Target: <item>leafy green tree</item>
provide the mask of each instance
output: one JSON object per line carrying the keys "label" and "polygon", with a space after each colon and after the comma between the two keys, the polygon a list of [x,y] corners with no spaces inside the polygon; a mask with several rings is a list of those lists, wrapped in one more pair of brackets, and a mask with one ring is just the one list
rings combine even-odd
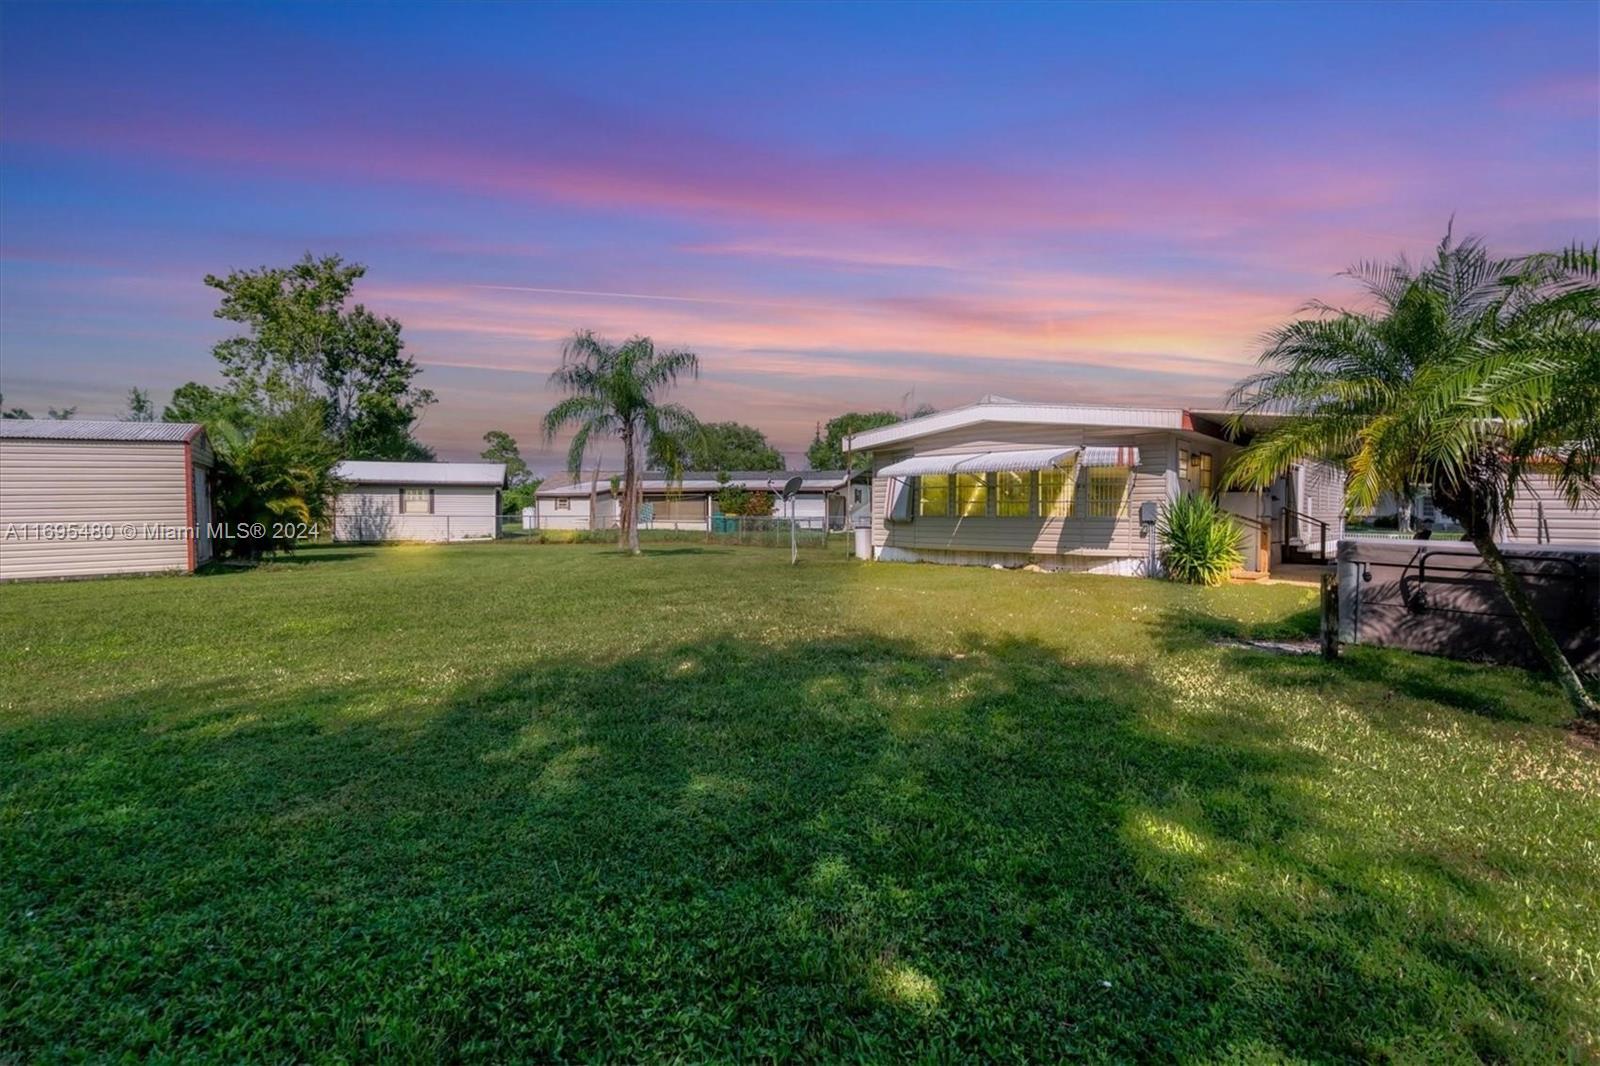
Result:
{"label": "leafy green tree", "polygon": [[293,550],[295,538],[287,535],[289,527],[327,522],[328,506],[339,485],[331,472],[340,455],[325,431],[326,415],[319,400],[265,416],[246,429],[224,421],[208,424],[208,433],[216,458],[215,506],[227,533],[219,546],[231,556],[253,560],[270,551]]}
{"label": "leafy green tree", "polygon": [[354,286],[367,270],[362,264],[345,264],[340,256],[316,258],[309,254],[291,267],[235,271],[223,277],[208,275],[204,282],[222,294],[215,316],[245,326],[246,333],[220,341],[212,350],[226,377],[252,409],[271,416],[314,399],[322,401],[328,432],[351,458],[400,459],[430,457],[432,452],[416,442],[412,433],[423,410],[435,400],[431,392],[415,384],[420,369],[405,352],[398,320],[377,316],[360,304],[349,305]]}
{"label": "leafy green tree", "polygon": [[[52,407],[48,408],[46,418],[53,420],[71,420],[75,415],[78,409],[74,406],[60,409]],[[0,412],[0,417],[8,419],[19,419],[32,420],[34,416],[26,410],[19,407],[14,407]]]}
{"label": "leafy green tree", "polygon": [[486,446],[481,455],[482,459],[505,464],[509,483],[514,487],[530,479],[529,468],[521,456],[517,441],[507,432],[496,429],[484,433],[483,440]]}
{"label": "leafy green tree", "polygon": [[153,422],[155,418],[154,409],[148,391],[134,387],[129,390],[126,413],[123,420],[138,422]]}
{"label": "leafy green tree", "polygon": [[[782,471],[785,467],[783,456],[770,443],[762,431],[752,426],[730,422],[703,423],[683,440],[683,465],[689,469],[707,471]],[[653,441],[649,460],[654,467],[666,467],[668,463],[659,443]]]}
{"label": "leafy green tree", "polygon": [[693,415],[681,405],[663,402],[662,395],[685,376],[698,377],[699,361],[694,353],[682,350],[658,350],[648,337],[637,336],[619,345],[604,341],[588,331],[578,331],[563,347],[562,366],[551,375],[551,384],[567,395],[544,416],[543,427],[547,441],[567,427],[576,427],[568,452],[568,471],[577,477],[588,448],[599,436],[616,436],[622,444],[624,470],[621,478],[619,545],[632,554],[639,554],[638,517],[642,496],[640,475],[646,450],[659,439],[669,472],[681,470],[682,452],[678,444],[697,426]]}
{"label": "leafy green tree", "polygon": [[[845,469],[847,464],[843,449],[843,440],[852,434],[866,430],[896,424],[903,420],[899,414],[889,411],[851,412],[835,417],[819,428],[806,454],[811,469]],[[851,458],[850,465],[853,470],[868,469],[873,458],[870,452],[857,452]]]}
{"label": "leafy green tree", "polygon": [[1430,484],[1437,507],[1461,525],[1514,610],[1530,641],[1581,715],[1600,713],[1534,608],[1520,577],[1508,564],[1495,540],[1527,478],[1542,468],[1574,502],[1600,498],[1596,477],[1596,442],[1600,440],[1600,327],[1593,254],[1581,250],[1513,259],[1493,258],[1476,238],[1456,243],[1448,232],[1429,264],[1364,264],[1348,272],[1362,284],[1372,308],[1354,311],[1313,303],[1314,316],[1291,323],[1270,334],[1260,371],[1237,386],[1235,429],[1253,412],[1285,416],[1236,455],[1228,473],[1237,483],[1264,488],[1297,461],[1314,457],[1341,461],[1347,469],[1347,502],[1353,511],[1371,507],[1382,494],[1416,484]]}
{"label": "leafy green tree", "polygon": [[530,477],[520,483],[510,486],[501,494],[501,509],[503,514],[513,516],[519,515],[523,509],[533,505],[534,496],[543,479]]}
{"label": "leafy green tree", "polygon": [[248,429],[256,419],[247,399],[236,389],[217,389],[195,382],[189,382],[175,389],[171,401],[163,408],[162,421],[197,423],[209,426],[217,423],[226,422],[240,429]]}

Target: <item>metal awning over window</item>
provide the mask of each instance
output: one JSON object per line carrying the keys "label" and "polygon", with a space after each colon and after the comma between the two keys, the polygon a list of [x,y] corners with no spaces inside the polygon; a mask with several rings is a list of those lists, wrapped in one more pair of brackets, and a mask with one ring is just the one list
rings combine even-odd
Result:
{"label": "metal awning over window", "polygon": [[1128,446],[1072,446],[919,456],[889,464],[878,471],[879,476],[896,477],[940,475],[946,474],[1030,471],[1069,466],[1076,461],[1087,467],[1137,467],[1141,458],[1139,448]]}
{"label": "metal awning over window", "polygon": [[879,476],[894,477],[925,476],[958,473],[977,473],[1042,470],[1070,464],[1082,449],[1073,446],[939,455],[914,457],[889,464],[878,471]]}
{"label": "metal awning over window", "polygon": [[1140,450],[1136,447],[1095,446],[1084,448],[1081,461],[1085,467],[1137,467],[1140,463]]}

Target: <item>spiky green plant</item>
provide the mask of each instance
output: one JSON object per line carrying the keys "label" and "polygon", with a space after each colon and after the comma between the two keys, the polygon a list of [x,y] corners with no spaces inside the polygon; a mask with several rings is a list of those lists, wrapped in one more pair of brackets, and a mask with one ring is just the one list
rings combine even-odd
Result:
{"label": "spiky green plant", "polygon": [[1242,565],[1243,555],[1239,547],[1241,528],[1209,495],[1185,494],[1165,506],[1157,522],[1156,533],[1161,549],[1161,559],[1169,577],[1177,581],[1213,586],[1225,583],[1232,571]]}

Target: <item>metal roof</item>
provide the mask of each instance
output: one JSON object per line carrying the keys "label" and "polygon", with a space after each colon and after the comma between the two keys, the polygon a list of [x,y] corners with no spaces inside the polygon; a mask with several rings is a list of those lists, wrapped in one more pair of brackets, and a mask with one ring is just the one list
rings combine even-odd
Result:
{"label": "metal roof", "polygon": [[0,438],[10,439],[151,442],[184,442],[193,439],[203,431],[203,426],[194,423],[26,419],[0,419]]}
{"label": "metal roof", "polygon": [[[680,479],[671,479],[663,471],[647,471],[641,480],[644,493],[717,492],[726,486],[753,491],[780,491],[789,479],[797,476],[802,478],[801,492],[812,493],[838,491],[848,484],[849,479],[845,470],[803,471],[749,471],[727,472],[725,482],[716,472],[684,471]],[[569,496],[587,496],[597,481],[593,474],[584,474],[575,478],[564,475],[547,479],[536,492],[536,496],[550,497]],[[601,471],[598,477],[598,491],[609,493],[611,477],[621,477],[619,471]]]}
{"label": "metal roof", "polygon": [[336,465],[333,472],[335,477],[348,482],[411,485],[456,485],[503,486],[506,476],[506,464],[481,462],[412,462],[345,460]]}
{"label": "metal roof", "polygon": [[1181,408],[1135,407],[1103,405],[1023,403],[996,397],[986,397],[978,402],[874,429],[861,431],[847,438],[846,447],[852,450],[865,450],[984,423],[1048,425],[1088,425],[1104,427],[1147,429],[1187,429],[1187,411]]}

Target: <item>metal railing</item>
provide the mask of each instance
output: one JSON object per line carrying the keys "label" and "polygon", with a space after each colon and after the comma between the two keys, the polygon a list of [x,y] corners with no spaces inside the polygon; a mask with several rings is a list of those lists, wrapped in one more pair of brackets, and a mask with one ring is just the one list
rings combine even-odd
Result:
{"label": "metal railing", "polygon": [[1285,544],[1310,555],[1310,549],[1305,547],[1304,523],[1310,523],[1316,527],[1319,540],[1318,554],[1323,562],[1329,562],[1328,547],[1328,538],[1329,524],[1323,520],[1299,512],[1291,508],[1284,511],[1285,529]]}

